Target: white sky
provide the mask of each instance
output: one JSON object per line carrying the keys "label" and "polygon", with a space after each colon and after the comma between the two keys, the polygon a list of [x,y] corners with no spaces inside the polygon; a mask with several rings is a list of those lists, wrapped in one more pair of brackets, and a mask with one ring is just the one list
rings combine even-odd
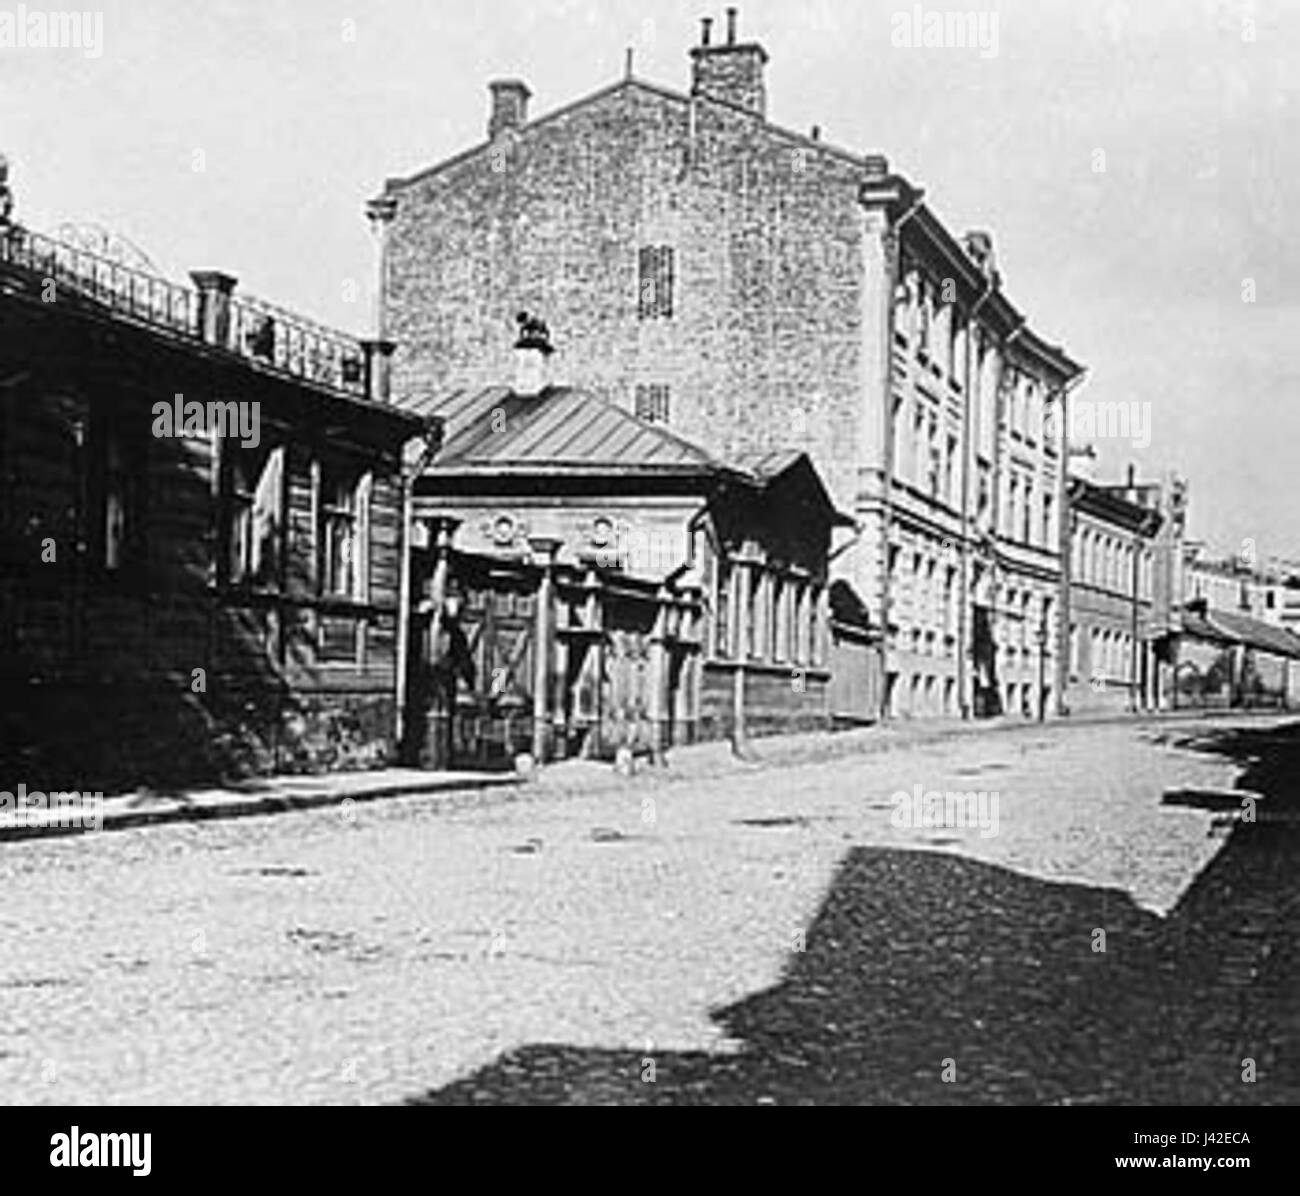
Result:
{"label": "white sky", "polygon": [[[1100,441],[1099,480],[1118,480],[1130,458],[1146,473],[1177,467],[1190,476],[1191,532],[1234,552],[1249,537],[1261,553],[1300,555],[1296,468],[1300,431],[1295,333],[1300,306],[1300,244],[1283,223],[1300,198],[1300,5],[1293,0],[1000,0],[996,56],[965,49],[906,49],[891,45],[892,14],[914,8],[893,0],[752,0],[740,4],[740,34],[768,47],[769,116],[798,130],[821,124],[825,139],[858,151],[881,151],[919,186],[956,234],[974,226],[992,229],[1007,291],[1038,329],[1091,367],[1081,399],[1151,403],[1151,446]],[[724,27],[722,0],[461,0],[111,0],[103,6],[104,53],[0,48],[0,149],[10,157],[20,220],[47,231],[64,220],[101,223],[139,243],[165,273],[182,279],[195,267],[235,273],[242,289],[356,333],[364,330],[372,251],[361,207],[387,176],[410,173],[483,139],[489,78],[520,75],[532,86],[537,115],[615,80],[632,45],[638,75],[684,91],[701,15]],[[361,302],[344,301],[348,280],[363,288]],[[1243,280],[1254,279],[1256,303],[1242,302]],[[1243,40],[1244,19],[1253,19],[1255,41]],[[191,169],[198,149],[207,169]]]}

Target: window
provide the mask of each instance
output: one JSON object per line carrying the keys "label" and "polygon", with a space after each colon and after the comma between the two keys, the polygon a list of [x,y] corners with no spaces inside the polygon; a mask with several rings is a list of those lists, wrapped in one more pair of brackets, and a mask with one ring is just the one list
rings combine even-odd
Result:
{"label": "window", "polygon": [[668,246],[648,246],[640,248],[639,257],[639,316],[642,320],[653,319],[669,319],[673,317],[675,271],[674,250]]}
{"label": "window", "polygon": [[785,580],[779,577],[773,577],[771,585],[772,596],[770,629],[771,633],[769,658],[774,662],[784,662],[788,656],[788,624],[786,607],[788,588]]}
{"label": "window", "polygon": [[1021,512],[1020,538],[1023,543],[1027,544],[1031,542],[1031,527],[1034,493],[1032,482],[1026,481],[1023,506]]}
{"label": "window", "polygon": [[238,442],[226,441],[222,464],[223,491],[225,496],[226,542],[225,579],[228,583],[273,586],[278,582],[283,532],[280,501],[284,454],[283,447],[264,452],[238,447]]}
{"label": "window", "polygon": [[954,487],[955,475],[955,467],[958,455],[958,442],[956,438],[950,435],[947,439],[944,467],[944,492],[948,505],[956,507],[958,500]]}
{"label": "window", "polygon": [[118,427],[108,421],[93,425],[92,472],[93,497],[91,503],[90,543],[98,566],[108,572],[118,574],[143,561],[144,489],[147,472],[144,441],[126,441]]}
{"label": "window", "polygon": [[1042,514],[1042,542],[1045,547],[1050,547],[1054,540],[1054,500],[1051,494],[1045,493],[1043,497]]}
{"label": "window", "polygon": [[638,418],[651,423],[668,423],[670,410],[670,393],[668,385],[658,384],[638,384],[636,388],[635,403],[635,413]]}
{"label": "window", "polygon": [[929,492],[932,497],[939,497],[939,492],[941,472],[940,461],[941,452],[937,419],[932,416],[929,422],[929,429],[928,472],[927,479]]}
{"label": "window", "polygon": [[757,659],[761,656],[762,645],[759,639],[759,590],[761,586],[761,579],[751,567],[745,603],[742,612],[743,624],[742,633],[746,656],[751,659]]}
{"label": "window", "polygon": [[714,652],[715,656],[724,657],[730,654],[731,589],[732,569],[729,562],[720,557],[716,562],[715,569]]}
{"label": "window", "polygon": [[364,602],[367,597],[368,527],[370,476],[339,466],[323,465],[319,471],[319,575],[322,594]]}
{"label": "window", "polygon": [[930,286],[927,280],[923,277],[919,279],[917,297],[917,350],[920,355],[927,357],[930,349],[931,317],[931,305]]}

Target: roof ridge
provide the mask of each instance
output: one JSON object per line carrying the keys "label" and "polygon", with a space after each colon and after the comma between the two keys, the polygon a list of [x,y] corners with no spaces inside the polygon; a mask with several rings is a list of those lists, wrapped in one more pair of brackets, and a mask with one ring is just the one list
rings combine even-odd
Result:
{"label": "roof ridge", "polygon": [[[703,92],[694,95],[633,75],[624,75],[615,81],[584,94],[542,114],[518,127],[514,132],[522,136],[585,105],[596,102],[625,89],[637,89],[687,106],[694,101],[709,103],[756,120],[766,128],[854,165],[865,166],[865,157],[833,143],[801,133],[740,105]],[[476,142],[468,147],[404,177],[390,177],[385,180],[382,194],[390,194],[422,182],[489,149],[494,142],[490,139]]]}

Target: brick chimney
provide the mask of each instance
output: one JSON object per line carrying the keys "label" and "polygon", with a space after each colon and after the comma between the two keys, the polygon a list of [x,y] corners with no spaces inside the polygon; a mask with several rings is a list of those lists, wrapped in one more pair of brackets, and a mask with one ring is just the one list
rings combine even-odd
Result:
{"label": "brick chimney", "polygon": [[523,81],[513,80],[495,80],[489,84],[491,103],[488,131],[489,140],[494,140],[503,129],[517,129],[527,123],[527,112],[531,91]]}
{"label": "brick chimney", "polygon": [[766,90],[763,71],[770,57],[759,43],[737,43],[737,8],[731,7],[726,10],[727,19],[726,40],[724,44],[714,44],[712,40],[712,19],[705,18],[702,23],[701,43],[690,51],[692,62],[692,93],[727,102],[766,117]]}

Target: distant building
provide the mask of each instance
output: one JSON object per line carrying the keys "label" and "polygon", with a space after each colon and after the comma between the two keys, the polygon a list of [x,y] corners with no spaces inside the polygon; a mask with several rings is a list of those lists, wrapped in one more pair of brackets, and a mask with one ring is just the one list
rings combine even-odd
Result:
{"label": "distant building", "polygon": [[1162,533],[1181,534],[1181,509],[1169,509],[1168,498],[1159,484],[1136,484],[1132,468],[1126,485],[1102,485],[1074,476],[1070,482],[1069,644],[1067,701],[1070,711],[1081,712],[1096,709],[1152,709],[1161,703],[1161,643],[1168,633],[1172,618],[1169,564],[1177,552],[1176,539]]}
{"label": "distant building", "polygon": [[1284,562],[1256,563],[1252,546],[1245,554],[1231,557],[1212,554],[1204,543],[1194,542],[1185,545],[1182,564],[1183,577],[1182,632],[1178,642],[1178,700],[1184,705],[1274,706],[1300,703],[1300,605],[1300,578]]}
{"label": "distant building", "polygon": [[[685,94],[631,76],[537,119],[529,117],[530,89],[518,79],[492,82],[486,139],[453,158],[388,184],[368,210],[382,236],[382,334],[398,343],[393,370],[403,393],[481,392],[509,374],[503,333],[520,308],[541,313],[563,342],[558,369],[567,382],[692,441],[719,460],[806,451],[838,508],[856,523],[859,537],[833,561],[833,571],[881,630],[885,684],[860,716],[1035,713],[1055,707],[1061,686],[1065,398],[1083,368],[1037,334],[1006,296],[988,233],[953,236],[914,187],[877,154],[855,154],[769,121],[763,46],[739,40],[734,9],[722,40],[707,21],[691,59],[691,88]],[[725,596],[715,589],[702,597],[712,619]]]}

